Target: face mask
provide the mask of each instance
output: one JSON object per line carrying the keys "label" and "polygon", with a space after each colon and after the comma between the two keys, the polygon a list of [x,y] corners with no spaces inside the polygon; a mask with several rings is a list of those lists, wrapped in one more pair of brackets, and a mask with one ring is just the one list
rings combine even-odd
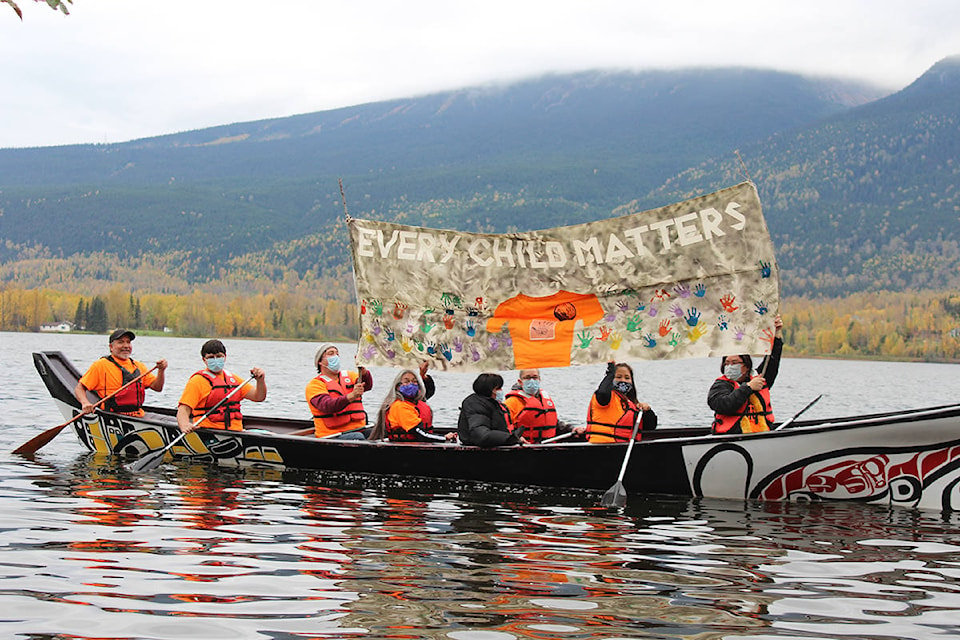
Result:
{"label": "face mask", "polygon": [[225,357],[212,357],[207,359],[206,360],[206,365],[209,370],[214,373],[219,373],[224,369],[225,365]]}
{"label": "face mask", "polygon": [[411,399],[415,398],[419,392],[419,385],[415,382],[413,383],[401,384],[398,388],[399,393],[406,398]]}
{"label": "face mask", "polygon": [[327,358],[327,368],[334,372],[339,372],[341,367],[339,355],[332,355]]}
{"label": "face mask", "polygon": [[529,395],[534,395],[538,393],[540,389],[540,381],[536,379],[525,379],[522,384],[524,392]]}
{"label": "face mask", "polygon": [[737,381],[740,379],[742,372],[742,365],[738,364],[730,364],[724,366],[723,374],[728,380]]}
{"label": "face mask", "polygon": [[614,389],[625,395],[631,391],[633,387],[632,383],[624,381],[615,381],[613,384]]}
{"label": "face mask", "polygon": [[495,398],[498,402],[503,403],[505,399],[505,395],[503,390],[501,389],[496,392],[495,397]]}

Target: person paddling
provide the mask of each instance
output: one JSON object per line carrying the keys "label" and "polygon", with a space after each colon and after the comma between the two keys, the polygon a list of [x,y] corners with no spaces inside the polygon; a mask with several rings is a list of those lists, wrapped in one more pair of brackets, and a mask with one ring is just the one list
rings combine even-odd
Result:
{"label": "person paddling", "polygon": [[191,375],[180,398],[177,413],[178,426],[183,433],[188,433],[200,427],[238,431],[243,429],[240,404],[243,399],[259,402],[265,400],[267,393],[264,370],[257,367],[250,369],[250,373],[256,382],[255,386],[248,384],[230,397],[201,421],[194,422],[219,403],[241,384],[242,380],[225,369],[226,355],[226,348],[220,340],[212,339],[203,344],[200,351],[205,367]]}
{"label": "person paddling", "polygon": [[78,382],[73,393],[81,405],[81,413],[86,414],[94,411],[94,404],[90,401],[87,392],[93,391],[103,398],[112,394],[129,382],[141,375],[140,379],[103,404],[104,410],[131,416],[144,416],[143,406],[146,388],[158,392],[162,391],[165,381],[166,359],[159,359],[156,364],[157,374],[150,373],[144,364],[136,361],[132,358],[133,347],[132,343],[136,336],[131,330],[117,329],[109,336],[109,346],[110,354],[93,362]]}
{"label": "person paddling", "polygon": [[752,357],[747,354],[724,356],[721,361],[721,376],[714,381],[708,393],[707,404],[715,413],[712,429],[715,434],[733,434],[761,432],[770,430],[774,421],[770,392],[778,373],[783,344],[782,337],[782,320],[779,314],[774,319],[775,330],[770,354],[761,362],[758,375],[752,375]]}

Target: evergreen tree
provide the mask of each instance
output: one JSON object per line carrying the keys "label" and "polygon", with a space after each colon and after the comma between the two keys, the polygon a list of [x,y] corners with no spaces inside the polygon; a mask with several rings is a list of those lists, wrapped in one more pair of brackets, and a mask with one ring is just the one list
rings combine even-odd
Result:
{"label": "evergreen tree", "polygon": [[81,330],[85,328],[86,315],[85,308],[84,299],[80,297],[76,310],[73,322],[77,330]]}
{"label": "evergreen tree", "polygon": [[108,316],[105,301],[97,295],[90,304],[89,309],[89,320],[87,326],[89,330],[99,333],[106,332],[108,325]]}

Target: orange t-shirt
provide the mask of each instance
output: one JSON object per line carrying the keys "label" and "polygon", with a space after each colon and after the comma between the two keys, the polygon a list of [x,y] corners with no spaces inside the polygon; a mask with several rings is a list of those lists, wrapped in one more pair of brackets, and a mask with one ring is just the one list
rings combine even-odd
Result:
{"label": "orange t-shirt", "polygon": [[386,417],[390,424],[399,426],[405,431],[409,431],[422,423],[422,419],[414,404],[400,400],[396,400],[391,405],[388,410]]}
{"label": "orange t-shirt", "polygon": [[[178,403],[189,407],[193,410],[203,406],[212,389],[210,381],[200,375],[192,375],[188,380]],[[256,388],[251,384],[247,384],[242,390],[234,394],[231,399],[238,397],[244,398],[250,395]],[[206,417],[198,426],[203,427],[223,429],[224,423],[216,423]],[[223,373],[230,373],[225,371],[217,375],[219,384],[223,384]],[[230,427],[235,428],[239,426],[239,430],[242,430],[242,418],[239,425],[232,421]]]}
{"label": "orange t-shirt", "polygon": [[[122,374],[114,364],[104,358],[97,358],[90,366],[84,375],[78,381],[87,389],[94,392],[103,398],[115,392],[123,386]],[[115,358],[113,359],[128,372],[136,374],[142,374],[148,371],[144,364],[131,359],[123,360]],[[150,387],[156,379],[156,374],[148,373],[141,379],[145,388]],[[135,412],[129,412],[128,415],[143,416],[145,412],[141,409]]]}
{"label": "orange t-shirt", "polygon": [[515,369],[570,366],[572,345],[577,320],[583,321],[583,326],[590,326],[603,318],[604,312],[595,294],[580,294],[564,291],[560,291],[549,296],[536,298],[520,294],[501,303],[487,323],[487,331],[493,333],[499,331],[507,323],[513,346]]}

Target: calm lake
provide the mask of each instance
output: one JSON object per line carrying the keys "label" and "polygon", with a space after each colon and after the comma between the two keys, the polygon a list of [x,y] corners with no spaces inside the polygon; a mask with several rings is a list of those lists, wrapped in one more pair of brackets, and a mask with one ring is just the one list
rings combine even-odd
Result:
{"label": "calm lake", "polygon": [[[34,435],[63,421],[33,368],[31,352],[60,349],[82,370],[108,349],[106,336],[0,333],[0,638],[261,638],[438,638],[458,640],[672,638],[960,638],[960,515],[898,510],[852,504],[768,504],[629,496],[625,510],[598,509],[599,493],[486,493],[388,485],[363,478],[166,465],[148,474],[134,475],[111,459],[90,457],[67,428],[30,461],[9,452]],[[785,359],[772,394],[779,420],[787,419],[819,394],[824,396],[804,417],[829,417],[944,404],[960,400],[960,365]],[[242,375],[253,365],[266,369],[268,401],[244,405],[245,413],[307,418],[303,389],[313,372],[314,343],[227,340],[227,368]],[[662,428],[707,424],[706,391],[720,370],[717,359],[635,364],[640,397],[655,407]],[[200,340],[143,336],[134,341],[134,357],[151,363],[162,356],[170,361],[164,393],[147,392],[149,404],[174,406],[189,375],[200,367]],[[601,366],[542,371],[544,388],[555,397],[562,419],[582,423],[588,400],[604,372]],[[475,375],[433,372],[439,389],[431,403],[440,424],[452,424]],[[372,415],[396,373],[389,369],[372,369],[376,386],[364,399]],[[340,345],[349,362],[355,345]]]}

